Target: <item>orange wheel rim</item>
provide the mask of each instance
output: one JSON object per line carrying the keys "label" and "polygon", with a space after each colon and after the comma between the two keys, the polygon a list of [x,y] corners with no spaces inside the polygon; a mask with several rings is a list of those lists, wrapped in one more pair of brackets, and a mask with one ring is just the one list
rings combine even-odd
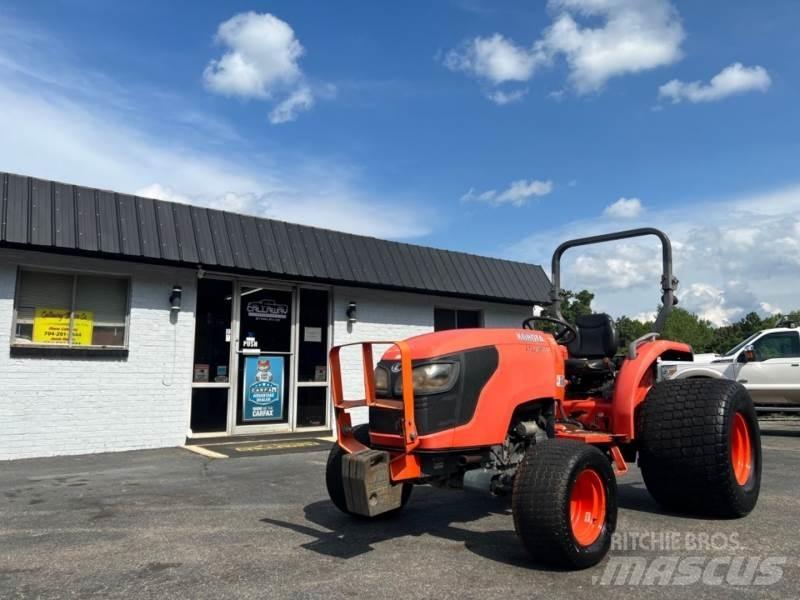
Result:
{"label": "orange wheel rim", "polygon": [[606,507],[606,494],[602,479],[595,470],[588,468],[580,472],[573,485],[570,497],[570,510],[571,528],[574,539],[580,546],[588,546],[594,543],[600,537],[605,523]]}
{"label": "orange wheel rim", "polygon": [[737,412],[734,417],[733,425],[731,435],[731,461],[733,468],[734,475],[738,484],[742,486],[746,484],[750,478],[753,466],[753,453],[750,432],[747,421],[741,413]]}

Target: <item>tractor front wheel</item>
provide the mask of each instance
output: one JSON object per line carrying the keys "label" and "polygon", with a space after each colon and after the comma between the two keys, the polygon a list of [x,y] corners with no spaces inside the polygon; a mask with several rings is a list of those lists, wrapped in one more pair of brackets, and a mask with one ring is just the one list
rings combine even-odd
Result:
{"label": "tractor front wheel", "polygon": [[[329,453],[326,468],[326,486],[330,499],[339,510],[351,516],[366,519],[370,518],[350,511],[347,506],[342,471],[342,458],[345,452],[338,443],[334,443]],[[403,483],[400,507],[371,518],[385,518],[393,516],[402,510],[410,497],[413,487],[411,483]],[[366,423],[353,428],[353,436],[362,444],[369,447],[369,427]]]}
{"label": "tractor front wheel", "polygon": [[608,551],[617,520],[616,480],[609,459],[596,447],[577,441],[556,439],[542,442],[529,448],[515,476],[512,500],[512,509],[516,531],[527,551],[537,562],[561,568],[581,569],[596,565]]}
{"label": "tractor front wheel", "polygon": [[762,463],[759,427],[752,401],[746,389],[740,383],[719,379],[667,380],[657,384],[650,390],[639,415],[640,466],[646,487],[657,502],[669,510],[727,518],[744,516],[754,508],[759,495]]}

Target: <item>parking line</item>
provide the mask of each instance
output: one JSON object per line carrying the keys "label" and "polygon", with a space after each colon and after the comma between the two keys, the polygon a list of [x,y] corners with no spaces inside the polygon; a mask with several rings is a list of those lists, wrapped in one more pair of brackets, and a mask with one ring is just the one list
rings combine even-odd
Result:
{"label": "parking line", "polygon": [[228,458],[228,456],[208,449],[200,446],[192,445],[183,445],[181,447],[189,451],[209,458],[222,459]]}

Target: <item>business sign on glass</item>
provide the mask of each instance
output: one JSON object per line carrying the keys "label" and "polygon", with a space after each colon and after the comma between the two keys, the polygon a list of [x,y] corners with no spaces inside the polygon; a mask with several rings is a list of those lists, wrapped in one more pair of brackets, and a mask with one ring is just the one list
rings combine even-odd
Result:
{"label": "business sign on glass", "polygon": [[273,299],[263,299],[248,302],[246,306],[246,310],[248,318],[253,318],[257,320],[274,321],[281,321],[287,319],[289,308],[287,304],[276,303]]}

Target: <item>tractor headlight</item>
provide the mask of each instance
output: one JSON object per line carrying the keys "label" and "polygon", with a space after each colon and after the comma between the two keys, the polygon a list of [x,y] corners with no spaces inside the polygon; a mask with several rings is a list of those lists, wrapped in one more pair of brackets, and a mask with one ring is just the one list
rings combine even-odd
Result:
{"label": "tractor headlight", "polygon": [[[441,393],[445,392],[452,388],[456,381],[459,373],[459,363],[449,363],[434,363],[423,365],[413,368],[412,373],[412,378],[414,393],[423,395]],[[394,392],[397,396],[402,394],[402,377],[398,376],[394,386]]]}
{"label": "tractor headlight", "polygon": [[390,381],[389,372],[385,367],[377,366],[374,372],[375,389],[377,393],[384,395],[388,395],[390,387]]}

